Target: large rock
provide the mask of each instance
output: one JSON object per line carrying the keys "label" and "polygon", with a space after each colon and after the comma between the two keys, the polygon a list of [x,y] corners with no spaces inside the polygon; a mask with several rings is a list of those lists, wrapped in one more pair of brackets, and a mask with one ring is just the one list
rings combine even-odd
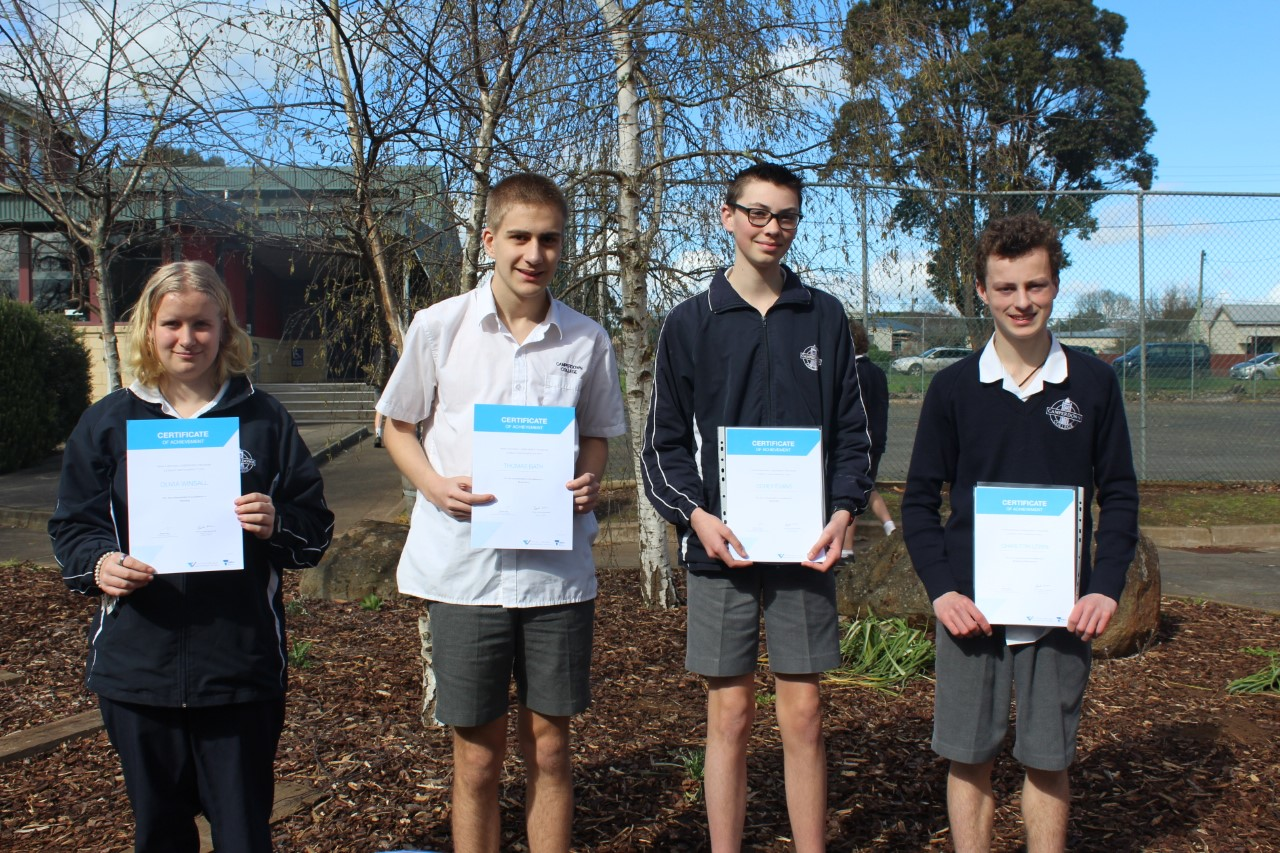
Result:
{"label": "large rock", "polygon": [[902,616],[913,621],[934,616],[932,606],[914,570],[901,535],[896,533],[882,539],[865,551],[859,553],[853,566],[839,571],[837,577],[837,598],[838,612],[843,616],[854,617],[872,614],[885,617]]}
{"label": "large rock", "polygon": [[1093,651],[1096,657],[1113,658],[1131,655],[1149,646],[1154,640],[1159,628],[1161,590],[1158,549],[1150,537],[1140,533],[1135,557],[1127,571],[1125,588],[1117,609],[1107,630],[1093,641]]}
{"label": "large rock", "polygon": [[408,532],[407,525],[365,519],[351,527],[334,542],[319,565],[303,571],[299,589],[299,597],[328,600],[360,601],[372,593],[385,601],[397,595],[396,569]]}
{"label": "large rock", "polygon": [[[932,605],[914,570],[901,535],[890,535],[860,554],[852,567],[840,571],[837,577],[837,601],[839,614],[850,618],[870,614],[886,617],[902,617],[915,621],[933,617]],[[1128,570],[1125,589],[1116,612],[1106,632],[1093,641],[1094,654],[1105,659],[1132,655],[1151,643],[1158,632],[1160,617],[1160,583],[1158,551],[1152,540],[1141,533],[1135,557]]]}

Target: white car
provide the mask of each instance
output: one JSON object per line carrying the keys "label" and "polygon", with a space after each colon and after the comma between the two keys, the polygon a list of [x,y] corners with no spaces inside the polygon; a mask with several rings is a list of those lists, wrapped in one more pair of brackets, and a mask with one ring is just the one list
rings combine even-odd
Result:
{"label": "white car", "polygon": [[1265,353],[1243,362],[1238,363],[1232,366],[1229,371],[1229,376],[1234,379],[1250,380],[1248,379],[1273,380],[1280,378],[1280,354],[1272,353]]}
{"label": "white car", "polygon": [[918,355],[902,357],[894,360],[889,364],[892,371],[918,377],[924,373],[934,373],[972,354],[971,350],[961,347],[934,347],[923,352]]}

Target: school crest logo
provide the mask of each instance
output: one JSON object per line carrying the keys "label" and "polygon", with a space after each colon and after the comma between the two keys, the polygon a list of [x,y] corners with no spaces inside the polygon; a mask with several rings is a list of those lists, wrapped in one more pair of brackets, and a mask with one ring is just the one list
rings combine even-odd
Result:
{"label": "school crest logo", "polygon": [[802,351],[801,355],[801,359],[804,365],[812,371],[817,371],[822,363],[818,353],[818,349],[816,345],[811,345]]}
{"label": "school crest logo", "polygon": [[241,449],[240,452],[240,470],[241,474],[250,472],[256,465],[256,460],[250,455],[248,451]]}
{"label": "school crest logo", "polygon": [[1054,426],[1061,430],[1071,430],[1084,420],[1080,408],[1069,398],[1065,398],[1047,407],[1046,413]]}

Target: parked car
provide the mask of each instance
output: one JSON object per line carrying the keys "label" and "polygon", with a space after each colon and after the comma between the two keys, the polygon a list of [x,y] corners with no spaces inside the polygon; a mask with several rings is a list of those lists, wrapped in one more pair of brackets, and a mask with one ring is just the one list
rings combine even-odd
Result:
{"label": "parked car", "polygon": [[1233,365],[1229,370],[1229,376],[1234,379],[1247,380],[1251,379],[1268,380],[1274,380],[1280,377],[1280,354],[1274,353],[1265,353],[1257,355],[1253,358]]}
{"label": "parked car", "polygon": [[1063,345],[1080,352],[1092,356],[1097,357],[1097,352],[1095,348],[1086,345],[1070,344],[1065,344]]}
{"label": "parked car", "polygon": [[961,347],[934,347],[923,352],[918,355],[901,357],[894,360],[889,364],[892,371],[918,377],[923,373],[933,373],[972,354],[971,350]]}
{"label": "parked car", "polygon": [[[1152,342],[1146,344],[1146,360],[1148,377],[1155,378],[1189,377],[1193,370],[1198,374],[1208,374],[1210,369],[1210,352],[1207,344],[1191,342]],[[1141,345],[1132,348],[1112,362],[1113,368],[1123,376],[1137,376],[1141,369]]]}

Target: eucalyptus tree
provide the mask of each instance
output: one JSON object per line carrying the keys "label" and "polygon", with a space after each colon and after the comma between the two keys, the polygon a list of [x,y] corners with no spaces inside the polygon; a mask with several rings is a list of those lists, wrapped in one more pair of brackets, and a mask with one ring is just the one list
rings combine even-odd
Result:
{"label": "eucalyptus tree", "polygon": [[[1096,7],[1091,0],[868,0],[851,8],[845,28],[843,69],[852,94],[831,131],[832,171],[860,182],[904,185],[918,190],[903,192],[892,213],[891,224],[930,243],[929,284],[938,299],[972,318],[981,312],[970,282],[972,239],[985,218],[1030,205],[1064,229],[1086,236],[1096,228],[1091,191],[1125,183],[1149,189],[1157,160],[1146,150],[1155,129],[1144,109],[1147,92],[1141,68],[1121,53],[1126,24],[1122,16]],[[1028,191],[1036,197],[981,195],[977,192]]]}

